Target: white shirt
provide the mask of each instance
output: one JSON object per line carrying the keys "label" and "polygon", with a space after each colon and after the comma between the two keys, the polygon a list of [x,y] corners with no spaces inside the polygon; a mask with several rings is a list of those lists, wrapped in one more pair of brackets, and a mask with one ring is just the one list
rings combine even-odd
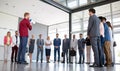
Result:
{"label": "white shirt", "polygon": [[101,34],[104,38],[104,26],[102,22],[100,24],[100,36]]}
{"label": "white shirt", "polygon": [[74,48],[74,50],[77,50],[78,40],[76,39],[74,39],[74,42],[72,38],[70,45],[71,48]]}
{"label": "white shirt", "polygon": [[[51,45],[45,45],[46,50],[47,49],[51,49]],[[50,44],[53,43],[49,40],[46,40],[45,43],[46,44]]]}
{"label": "white shirt", "polygon": [[[15,46],[16,44],[16,36],[14,36],[16,35],[12,36],[12,46]],[[19,47],[19,45],[20,41],[19,36],[17,36],[17,47]]]}

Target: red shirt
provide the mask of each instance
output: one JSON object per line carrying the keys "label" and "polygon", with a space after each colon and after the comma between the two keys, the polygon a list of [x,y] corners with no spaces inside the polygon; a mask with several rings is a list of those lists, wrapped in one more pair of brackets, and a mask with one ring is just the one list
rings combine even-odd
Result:
{"label": "red shirt", "polygon": [[31,27],[29,20],[24,18],[20,23],[19,26],[19,30],[20,36],[24,37],[28,37],[28,30],[31,30],[32,29],[32,25]]}

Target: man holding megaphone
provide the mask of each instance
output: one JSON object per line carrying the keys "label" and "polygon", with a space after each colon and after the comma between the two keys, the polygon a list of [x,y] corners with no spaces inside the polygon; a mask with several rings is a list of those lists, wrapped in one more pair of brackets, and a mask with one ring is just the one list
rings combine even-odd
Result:
{"label": "man holding megaphone", "polygon": [[25,60],[25,56],[26,50],[28,39],[28,30],[32,30],[32,22],[31,24],[29,19],[30,17],[30,13],[26,12],[24,14],[24,18],[19,24],[19,28],[20,40],[20,44],[18,52],[18,64],[28,64]]}

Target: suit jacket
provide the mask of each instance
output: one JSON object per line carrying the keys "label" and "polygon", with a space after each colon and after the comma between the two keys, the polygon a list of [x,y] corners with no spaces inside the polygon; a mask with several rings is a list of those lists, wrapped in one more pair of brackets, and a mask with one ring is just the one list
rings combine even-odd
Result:
{"label": "suit jacket", "polygon": [[56,46],[60,47],[61,43],[61,39],[59,38],[56,39],[56,37],[53,42],[54,46]]}
{"label": "suit jacket", "polygon": [[[37,47],[41,46],[42,48],[44,45],[44,40],[42,39],[37,39]],[[41,41],[41,45],[40,43]]]}
{"label": "suit jacket", "polygon": [[66,39],[63,39],[62,49],[63,51],[67,51],[70,47],[70,41],[67,37]]}
{"label": "suit jacket", "polygon": [[17,45],[16,42],[16,36],[14,36],[16,35],[12,36],[12,46],[18,45],[16,46],[19,47],[20,41],[20,39],[18,35],[17,38]]}
{"label": "suit jacket", "polygon": [[93,37],[100,36],[100,28],[99,24],[100,26],[100,21],[98,17],[95,15],[91,16],[90,15],[89,22],[87,31],[87,35],[90,37]]}
{"label": "suit jacket", "polygon": [[81,39],[79,39],[78,42],[78,48],[79,50],[83,50],[85,47],[85,39],[83,38]]}
{"label": "suit jacket", "polygon": [[75,49],[73,50],[77,50],[78,40],[76,39],[75,38],[73,42],[73,38],[70,43],[70,47],[73,48]]}

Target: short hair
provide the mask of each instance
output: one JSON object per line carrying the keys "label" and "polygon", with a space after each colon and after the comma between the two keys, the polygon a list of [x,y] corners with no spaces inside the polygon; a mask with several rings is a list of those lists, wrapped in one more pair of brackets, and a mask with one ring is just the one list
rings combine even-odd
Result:
{"label": "short hair", "polygon": [[72,36],[77,36],[75,34]]}
{"label": "short hair", "polygon": [[39,34],[39,36],[42,36],[42,34]]}
{"label": "short hair", "polygon": [[103,18],[101,19],[106,21],[107,19],[105,17],[101,17]]}
{"label": "short hair", "polygon": [[88,10],[90,11],[88,12],[96,13],[96,10],[92,8]]}
{"label": "short hair", "polygon": [[55,35],[60,35],[58,33]]}
{"label": "short hair", "polygon": [[24,14],[24,18],[25,17],[31,13],[25,12]]}
{"label": "short hair", "polygon": [[83,35],[81,32],[80,35]]}
{"label": "short hair", "polygon": [[103,17],[101,16],[98,17],[102,23],[103,20]]}
{"label": "short hair", "polygon": [[15,33],[18,32],[16,29]]}

